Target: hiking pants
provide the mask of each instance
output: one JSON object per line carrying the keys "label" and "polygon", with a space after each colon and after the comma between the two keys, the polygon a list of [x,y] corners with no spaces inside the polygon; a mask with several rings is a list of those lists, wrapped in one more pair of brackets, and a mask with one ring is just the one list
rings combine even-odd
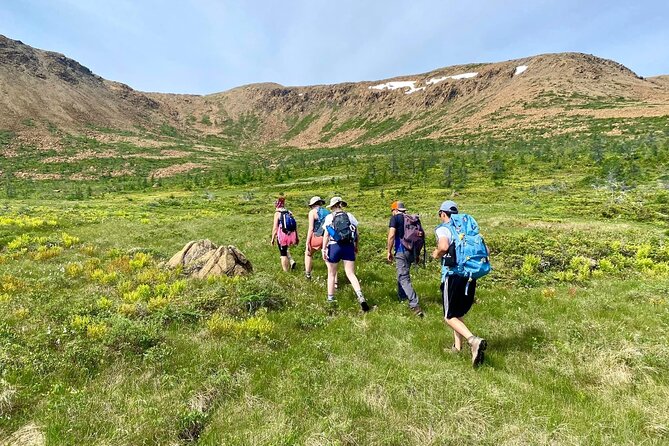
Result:
{"label": "hiking pants", "polygon": [[418,297],[412,285],[410,275],[410,267],[414,259],[413,253],[405,251],[403,252],[396,253],[395,258],[397,272],[398,296],[401,300],[408,298],[409,302],[409,307],[412,308],[418,306]]}

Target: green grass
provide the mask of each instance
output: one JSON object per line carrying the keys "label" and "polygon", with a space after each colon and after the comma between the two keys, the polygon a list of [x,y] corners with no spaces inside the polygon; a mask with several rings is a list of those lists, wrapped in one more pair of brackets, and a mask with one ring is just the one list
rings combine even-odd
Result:
{"label": "green grass", "polygon": [[289,140],[293,138],[301,133],[309,127],[319,116],[314,114],[308,114],[294,124],[290,129],[284,136],[284,140]]}
{"label": "green grass", "polygon": [[[649,120],[602,122],[625,130],[623,136],[536,138],[522,133],[508,139],[445,141],[402,140],[371,146],[293,151],[271,146],[245,152],[223,137],[199,141],[210,153],[183,143],[190,159],[232,153],[205,174],[163,179],[158,188],[136,180],[103,179],[83,183],[11,181],[18,199],[1,194],[0,209],[0,440],[33,422],[51,444],[287,444],[665,444],[669,439],[669,349],[667,345],[669,276],[667,142],[666,122]],[[492,252],[493,273],[479,282],[476,304],[466,319],[474,332],[490,340],[485,366],[473,371],[468,356],[444,353],[453,340],[443,324],[439,299],[439,268],[435,261],[413,271],[413,280],[427,317],[420,321],[395,299],[395,268],[384,261],[389,202],[402,198],[430,230],[437,224],[435,211],[442,200],[452,197],[478,220]],[[313,282],[304,281],[301,271],[281,273],[276,248],[268,245],[273,199],[284,192],[304,234],[308,198],[343,194],[361,224],[361,243],[357,271],[366,295],[377,310],[362,316],[343,275],[336,309],[325,304],[325,265],[316,258]],[[256,274],[246,279],[192,280],[158,266],[189,241],[202,238],[237,246],[252,260]],[[123,146],[108,146],[70,137],[67,150],[149,150]],[[24,146],[18,167],[40,169],[44,155]],[[454,189],[442,186],[447,164],[466,179]],[[53,189],[74,186],[92,190],[68,201]],[[161,165],[158,160],[136,160],[139,170]],[[113,166],[114,161],[96,159],[93,167]],[[357,123],[383,132],[391,126]],[[502,161],[504,170],[493,170],[492,161]],[[301,245],[292,254],[302,264]]]}

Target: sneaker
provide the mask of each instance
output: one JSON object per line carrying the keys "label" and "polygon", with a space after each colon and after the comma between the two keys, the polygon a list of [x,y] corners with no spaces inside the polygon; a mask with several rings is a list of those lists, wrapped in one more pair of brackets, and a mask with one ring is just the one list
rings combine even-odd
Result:
{"label": "sneaker", "polygon": [[484,353],[487,347],[487,340],[474,336],[472,336],[468,341],[471,349],[472,355],[472,364],[475,368],[479,366],[483,363],[484,359]]}
{"label": "sneaker", "polygon": [[311,280],[312,279],[312,275],[311,272],[305,272],[305,277],[307,280]]}
{"label": "sneaker", "polygon": [[424,317],[424,313],[420,306],[417,306],[411,309],[414,315],[418,316],[416,317],[422,318]]}
{"label": "sneaker", "polygon": [[363,312],[368,312],[370,311],[370,307],[366,300],[362,299],[361,301],[360,299],[360,305]]}
{"label": "sneaker", "polygon": [[336,299],[333,295],[332,297],[328,296],[327,298],[327,302],[330,303],[336,303]]}
{"label": "sneaker", "polygon": [[295,270],[297,263],[296,261],[292,260],[291,259],[290,268],[291,270]]}

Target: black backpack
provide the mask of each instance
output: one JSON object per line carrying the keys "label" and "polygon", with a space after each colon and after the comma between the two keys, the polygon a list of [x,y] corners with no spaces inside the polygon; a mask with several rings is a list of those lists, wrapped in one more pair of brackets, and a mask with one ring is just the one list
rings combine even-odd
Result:
{"label": "black backpack", "polygon": [[341,211],[334,214],[331,227],[328,227],[328,231],[330,235],[336,242],[341,244],[352,243],[355,241],[356,233],[357,229],[352,225],[347,213],[342,211]]}

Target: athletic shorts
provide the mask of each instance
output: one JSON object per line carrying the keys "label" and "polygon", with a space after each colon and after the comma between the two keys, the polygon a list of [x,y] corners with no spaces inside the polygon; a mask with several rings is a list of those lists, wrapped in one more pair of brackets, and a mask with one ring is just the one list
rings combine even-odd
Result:
{"label": "athletic shorts", "polygon": [[447,276],[445,281],[441,283],[442,301],[444,317],[448,319],[462,317],[467,314],[474,302],[475,291],[476,287],[476,281],[474,278],[470,283],[468,278],[452,275],[454,276]]}
{"label": "athletic shorts", "polygon": [[289,246],[283,246],[279,244],[277,244],[280,254],[282,257],[288,256],[288,250]]}
{"label": "athletic shorts", "polygon": [[354,244],[341,244],[343,245],[337,243],[328,245],[328,262],[333,263],[337,263],[342,260],[349,261],[355,261],[355,248]]}

